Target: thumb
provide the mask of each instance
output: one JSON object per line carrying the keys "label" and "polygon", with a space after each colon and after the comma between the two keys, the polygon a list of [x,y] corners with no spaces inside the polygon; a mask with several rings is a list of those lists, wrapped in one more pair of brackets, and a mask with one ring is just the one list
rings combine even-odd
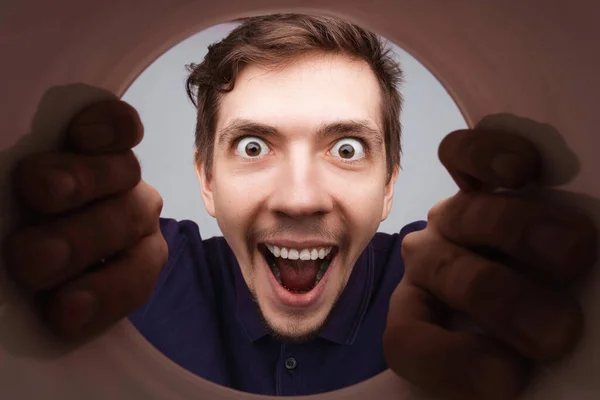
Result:
{"label": "thumb", "polygon": [[446,136],[440,144],[438,151],[438,157],[462,191],[491,191],[498,188],[518,189],[538,180],[541,174],[541,156],[533,144],[521,136],[506,132],[477,129],[469,129],[455,131]]}
{"label": "thumb", "polygon": [[92,154],[116,152],[121,152],[129,150],[141,142],[144,132],[142,123],[137,112],[131,105],[119,100],[110,100],[94,103],[84,108],[72,119],[67,131],[67,141],[70,148],[77,152]]}

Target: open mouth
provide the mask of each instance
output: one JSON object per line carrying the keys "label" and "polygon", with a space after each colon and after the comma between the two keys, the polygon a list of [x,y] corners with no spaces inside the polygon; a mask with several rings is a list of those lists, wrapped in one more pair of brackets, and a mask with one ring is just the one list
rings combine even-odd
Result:
{"label": "open mouth", "polygon": [[301,249],[287,248],[268,243],[259,244],[259,248],[278,283],[284,288],[290,292],[296,294],[304,294],[314,289],[319,283],[327,271],[332,261],[337,254],[338,250],[337,246],[326,246]]}

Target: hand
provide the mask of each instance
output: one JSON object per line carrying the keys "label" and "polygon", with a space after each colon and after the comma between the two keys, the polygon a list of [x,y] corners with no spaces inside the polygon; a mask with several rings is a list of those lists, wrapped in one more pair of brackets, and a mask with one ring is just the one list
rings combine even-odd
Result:
{"label": "hand", "polygon": [[[390,368],[405,379],[446,399],[511,399],[516,397],[526,383],[531,363],[556,360],[572,349],[580,336],[583,320],[579,304],[566,292],[566,287],[593,265],[596,258],[596,231],[590,220],[574,209],[559,207],[530,196],[493,190],[499,188],[517,189],[536,181],[541,171],[540,156],[531,144],[518,136],[504,133],[485,134],[475,130],[453,132],[444,139],[439,148],[440,159],[460,187],[456,195],[437,204],[429,213],[427,229],[408,235],[403,241],[402,254],[405,264],[405,276],[392,296],[384,340],[385,355]],[[457,314],[466,317],[477,325],[479,331],[453,328],[451,318]]]}
{"label": "hand", "polygon": [[100,332],[143,305],[149,296],[167,257],[167,247],[159,228],[159,217],[162,207],[162,199],[154,189],[141,180],[140,166],[131,149],[142,140],[143,128],[136,111],[124,102],[109,101],[97,103],[86,108],[73,118],[67,132],[66,148],[58,152],[29,156],[18,165],[14,173],[14,186],[18,201],[34,216],[28,225],[17,228],[9,234],[4,244],[4,253],[7,269],[18,285],[37,296],[41,313],[50,328],[60,336],[69,339],[81,339]]}

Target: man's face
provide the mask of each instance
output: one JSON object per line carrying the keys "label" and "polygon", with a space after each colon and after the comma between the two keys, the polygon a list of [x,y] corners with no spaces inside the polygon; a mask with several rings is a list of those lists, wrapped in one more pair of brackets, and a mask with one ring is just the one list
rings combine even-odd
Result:
{"label": "man's face", "polygon": [[202,166],[198,170],[204,202],[209,213],[217,219],[218,225],[240,264],[242,274],[268,325],[276,335],[289,340],[300,340],[310,337],[322,327],[348,280],[357,259],[390,211],[395,176],[388,183],[385,156],[384,138],[380,114],[381,94],[375,75],[366,63],[338,55],[313,54],[280,68],[247,66],[238,77],[233,91],[223,96],[216,128],[213,168],[210,176],[205,178]]}

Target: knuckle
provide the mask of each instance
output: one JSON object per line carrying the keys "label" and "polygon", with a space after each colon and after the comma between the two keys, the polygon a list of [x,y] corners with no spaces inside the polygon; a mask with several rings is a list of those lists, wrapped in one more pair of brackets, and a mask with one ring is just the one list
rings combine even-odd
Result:
{"label": "knuckle", "polygon": [[[495,287],[501,287],[510,282],[506,282],[499,270],[500,266],[496,265],[491,262],[481,260],[479,265],[468,265],[468,272],[465,268],[466,273],[462,276],[463,282],[462,287],[459,293],[462,295],[463,301],[467,306],[478,305],[483,305],[486,309],[488,313],[496,315],[499,313],[498,308],[514,302],[509,299],[515,295],[515,286],[509,286],[503,291],[494,290]],[[492,300],[492,304],[487,300]]]}
{"label": "knuckle", "polygon": [[124,213],[129,221],[129,226],[133,235],[137,238],[140,238],[148,233],[148,213],[147,211],[148,205],[144,203],[140,197],[136,192],[135,188],[133,191],[124,196]]}
{"label": "knuckle", "polygon": [[162,235],[162,234],[158,233],[158,234],[160,238],[159,243],[159,247],[156,258],[159,265],[158,269],[162,269],[163,266],[167,263],[169,256],[168,244]]}
{"label": "knuckle", "polygon": [[79,165],[75,171],[81,192],[79,197],[82,201],[86,201],[129,190],[137,185],[141,178],[141,168],[137,159],[133,153],[130,151],[125,153],[90,156],[86,156],[80,157],[77,161]]}
{"label": "knuckle", "polygon": [[96,186],[94,177],[80,160],[72,159],[67,165],[67,169],[71,176],[74,182],[74,189],[71,198],[74,204],[77,204],[86,200],[87,199],[92,199],[94,196]]}
{"label": "knuckle", "polygon": [[427,235],[426,231],[430,228],[425,228],[424,230],[415,232],[411,232],[404,237],[401,244],[401,252],[402,258],[406,264],[406,269],[411,264],[415,256],[419,255],[419,250],[423,242],[423,238]]}
{"label": "knuckle", "polygon": [[463,225],[468,219],[470,215],[476,212],[478,195],[460,192],[453,196],[442,200],[436,203],[428,212],[428,221],[436,226],[440,231],[449,232],[455,231]]}
{"label": "knuckle", "polygon": [[136,186],[141,180],[141,165],[132,150],[127,151],[114,154],[109,154],[93,157],[99,160],[97,176],[101,181],[105,182],[105,186],[112,186],[110,191],[122,191]]}
{"label": "knuckle", "polygon": [[441,200],[434,204],[429,210],[427,214],[427,220],[430,222],[436,221],[442,213],[444,206],[446,202],[445,200]]}
{"label": "knuckle", "polygon": [[162,197],[157,193],[157,200],[156,213],[159,217],[161,215],[164,205],[164,201]]}
{"label": "knuckle", "polygon": [[158,218],[161,214],[164,203],[163,199],[157,190],[153,187],[149,185],[144,181],[141,181],[137,188],[140,197],[146,206],[146,213],[154,219]]}
{"label": "knuckle", "polygon": [[162,197],[155,188],[151,187],[151,195],[152,203],[153,215],[157,216],[161,215],[164,204],[164,201]]}
{"label": "knuckle", "polygon": [[407,248],[403,254],[405,258],[405,268],[407,274],[415,284],[443,294],[449,290],[447,286],[447,281],[451,280],[449,275],[454,275],[451,270],[460,261],[463,254],[458,247],[450,245],[438,234],[430,229],[427,229],[412,237],[407,244]]}
{"label": "knuckle", "polygon": [[429,260],[431,265],[429,267],[427,277],[422,280],[426,281],[436,292],[443,293],[447,293],[451,291],[453,286],[455,286],[453,279],[449,279],[449,277],[457,275],[462,271],[456,271],[465,258],[465,254],[452,246],[444,246],[441,242],[438,250],[432,260]]}
{"label": "knuckle", "polygon": [[472,217],[473,223],[482,224],[479,230],[483,234],[487,232],[493,233],[493,238],[487,239],[491,244],[495,244],[503,250],[518,257],[518,253],[520,248],[524,242],[523,236],[538,212],[537,207],[532,207],[531,203],[524,199],[512,198],[504,196],[483,196],[479,202],[472,209]]}
{"label": "knuckle", "polygon": [[125,153],[125,167],[126,171],[130,174],[131,180],[137,184],[141,181],[141,166],[139,160],[133,151],[131,149]]}

